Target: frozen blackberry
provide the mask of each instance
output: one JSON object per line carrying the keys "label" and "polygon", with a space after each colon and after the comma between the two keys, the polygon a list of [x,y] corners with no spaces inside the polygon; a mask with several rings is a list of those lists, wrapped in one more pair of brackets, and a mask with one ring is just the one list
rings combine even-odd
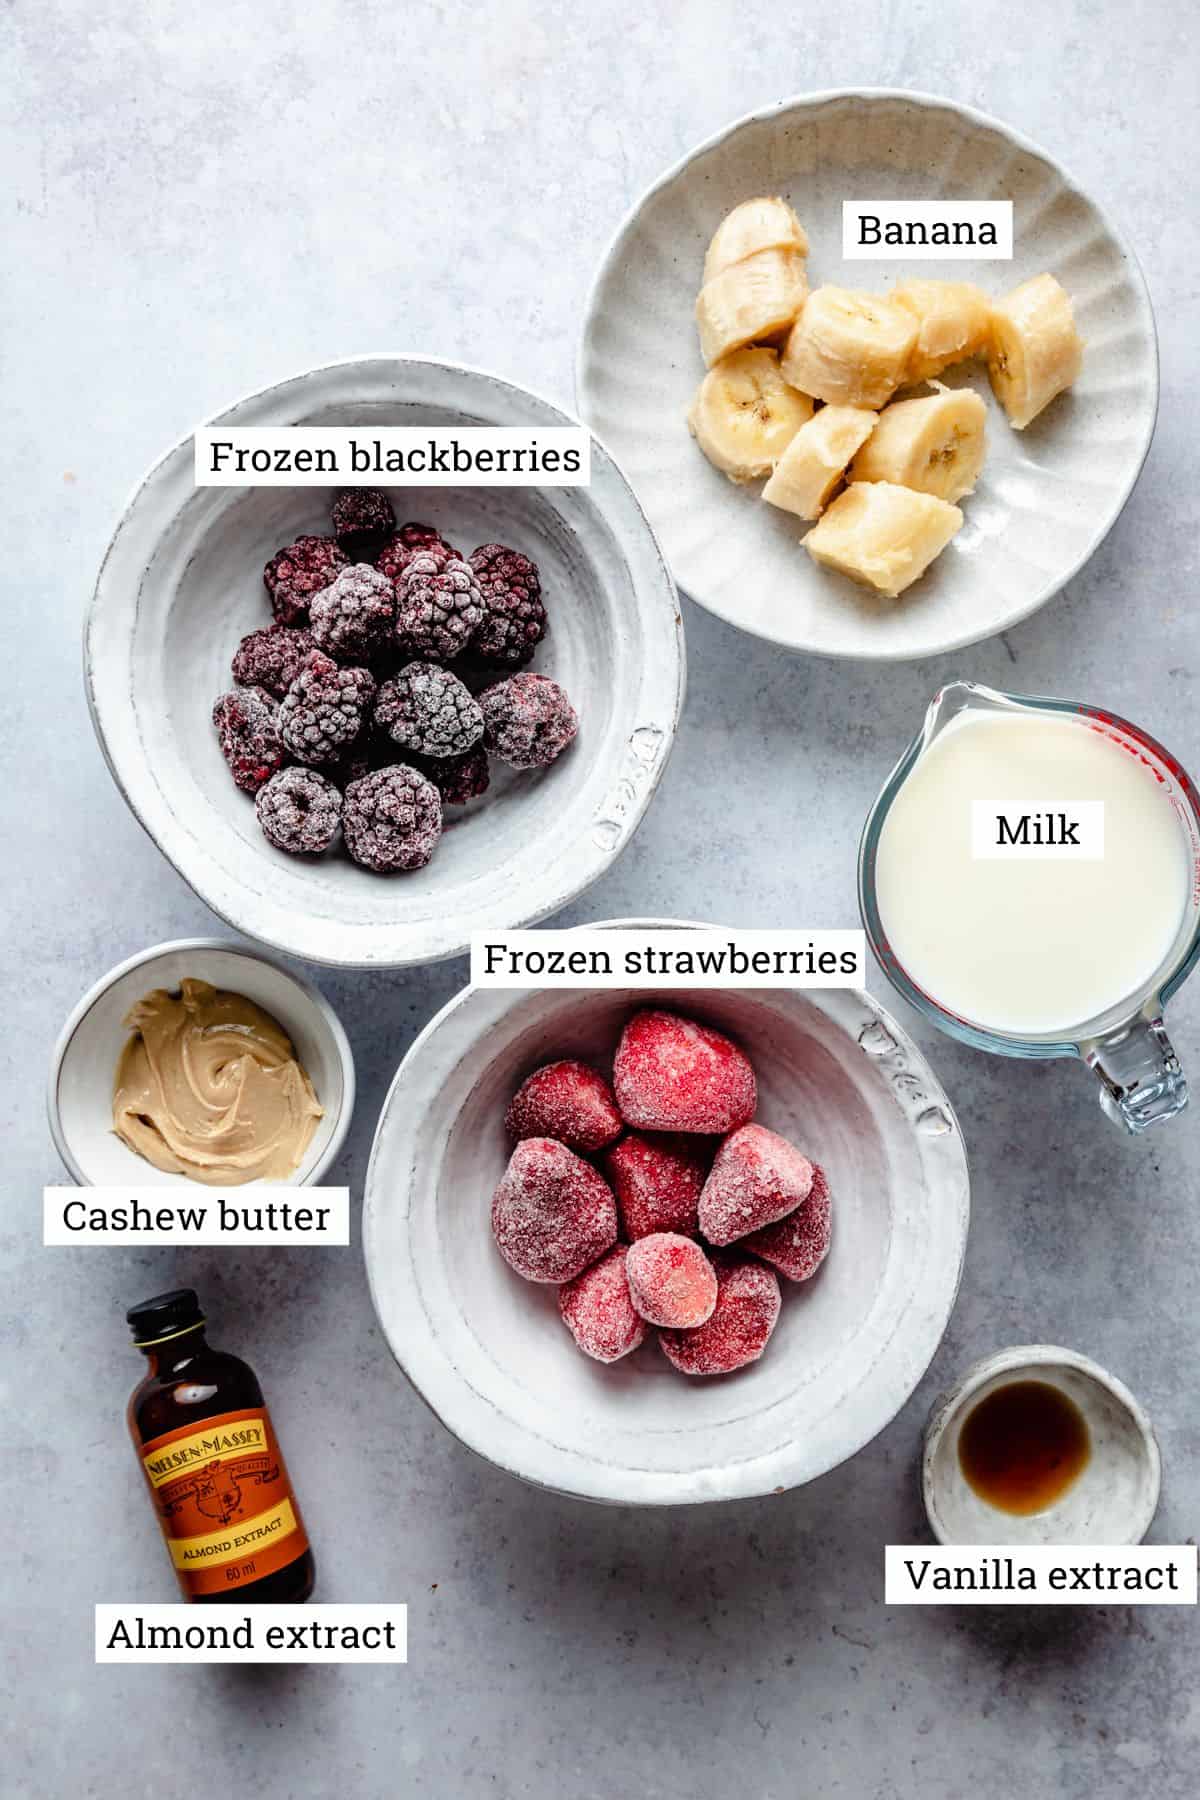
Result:
{"label": "frozen blackberry", "polygon": [[280,729],[280,706],[271,695],[259,687],[239,687],[219,697],[213,706],[212,719],[218,734],[220,748],[238,787],[248,793],[255,793],[287,760]]}
{"label": "frozen blackberry", "polygon": [[405,751],[440,761],[465,756],[481,740],[485,721],[479,705],[459,679],[449,671],[429,662],[413,661],[380,688],[374,714],[374,725]]}
{"label": "frozen blackberry", "polygon": [[360,668],[340,668],[331,658],[316,650],[288,689],[279,709],[279,731],[286,748],[301,762],[309,765],[333,762],[358,736],[375,695],[375,681],[368,671]]}
{"label": "frozen blackberry", "polygon": [[305,660],[317,646],[310,632],[304,628],[275,625],[254,631],[241,640],[232,662],[233,679],[241,686],[262,688],[277,698],[281,698],[297,675]]}
{"label": "frozen blackberry", "polygon": [[470,566],[457,558],[441,563],[435,555],[422,552],[413,557],[397,585],[396,636],[408,654],[441,662],[450,662],[464,651],[485,616],[480,588]]}
{"label": "frozen blackberry", "polygon": [[384,538],[395,529],[395,516],[391,501],[382,491],[366,488],[342,489],[333,503],[332,520],[334,533],[341,548],[352,562],[373,562],[381,548]]}
{"label": "frozen blackberry", "polygon": [[314,597],[310,610],[311,632],[318,646],[328,655],[344,663],[359,664],[368,661],[388,644],[395,618],[395,590],[391,581],[370,564],[357,562],[342,570],[331,584]]}
{"label": "frozen blackberry", "polygon": [[441,569],[450,561],[458,558],[458,553],[434,527],[415,521],[408,521],[387,539],[376,560],[376,567],[391,579],[398,583],[417,554],[432,555]]}
{"label": "frozen blackberry", "polygon": [[346,790],[343,809],[343,827],[346,849],[356,862],[377,872],[410,871],[427,865],[443,832],[442,800],[435,785],[415,768],[398,763],[367,775],[351,783]]}
{"label": "frozen blackberry", "polygon": [[342,795],[332,781],[312,768],[292,766],[278,771],[258,792],[255,803],[258,820],[265,836],[275,847],[293,854],[318,854],[328,849],[339,833],[342,811]]}
{"label": "frozen blackberry", "polygon": [[264,567],[264,580],[277,622],[284,625],[307,624],[311,597],[329,584],[346,564],[347,558],[332,536],[304,535],[279,551]]}
{"label": "frozen blackberry", "polygon": [[517,668],[527,664],[547,630],[547,616],[542,602],[540,578],[536,565],[521,553],[498,543],[488,543],[477,548],[468,559],[481,588],[484,618],[472,641],[473,654],[488,665]]}
{"label": "frozen blackberry", "polygon": [[490,769],[486,752],[480,744],[464,757],[439,762],[428,759],[419,759],[422,770],[438,788],[444,804],[457,806],[483,795],[490,785]]}
{"label": "frozen blackberry", "polygon": [[518,770],[549,766],[574,739],[578,729],[578,716],[562,688],[547,677],[524,671],[488,687],[478,698],[484,721],[484,743],[488,750]]}

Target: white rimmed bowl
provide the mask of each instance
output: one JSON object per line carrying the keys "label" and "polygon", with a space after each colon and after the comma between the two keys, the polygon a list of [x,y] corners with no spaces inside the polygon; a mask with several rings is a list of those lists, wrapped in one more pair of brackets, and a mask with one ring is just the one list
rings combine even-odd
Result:
{"label": "white rimmed bowl", "polygon": [[[1001,631],[1033,613],[1067,581],[1100,544],[1128,498],[1149,447],[1158,404],[1157,350],[1150,298],[1131,249],[1110,218],[1047,154],[1007,127],[957,102],[893,90],[851,90],[803,95],[739,120],[692,151],[647,191],[619,229],[595,278],[582,335],[577,382],[580,412],[623,463],[682,587],[697,602],[734,625],[782,646],[835,657],[893,661],[951,651]],[[818,568],[798,545],[808,526],[757,499],[758,484],[739,489],[709,465],[688,434],[684,416],[703,371],[692,314],[705,248],[720,218],[739,201],[765,192],[790,198],[809,232],[809,281],[884,291],[904,276],[974,280],[996,295],[1048,268],[1070,292],[1087,347],[1080,382],[1022,433],[1011,431],[978,366],[948,371],[950,384],[971,383],[989,406],[989,455],[976,492],[962,503],[967,522],[930,572],[897,602],[878,601],[844,578]],[[1012,262],[842,261],[842,200],[1012,199],[1016,247]]]}
{"label": "white rimmed bowl", "polygon": [[[501,992],[467,988],[437,1016],[413,1045],[394,1079],[377,1129],[364,1196],[364,1249],[374,1304],[393,1355],[435,1413],[468,1447],[529,1482],[590,1500],[629,1504],[685,1504],[778,1492],[811,1480],[856,1452],[894,1417],[923,1373],[941,1337],[957,1293],[969,1211],[966,1156],[951,1106],[918,1050],[872,998],[856,991]],[[607,1069],[623,1022],[637,1007],[658,1002],[703,1019],[739,1039],[757,1066],[762,1122],[796,1138],[827,1168],[835,1201],[831,1255],[813,1282],[785,1288],[780,1321],[760,1363],[727,1378],[691,1381],[672,1370],[654,1343],[608,1368],[581,1355],[558,1317],[555,1289],[523,1282],[503,1263],[490,1237],[488,1204],[509,1152],[502,1121],[507,1102],[523,1077],[545,1060],[576,1055]]]}
{"label": "white rimmed bowl", "polygon": [[[245,995],[275,1017],[290,1037],[324,1112],[301,1164],[286,1185],[318,1184],[342,1148],[355,1105],[355,1068],[348,1038],[333,1008],[311,983],[267,955],[220,939],[195,938],[155,945],[111,969],[82,997],[67,1020],[52,1054],[47,1100],[50,1129],[60,1156],[73,1179],[82,1186],[132,1185],[192,1188],[190,1178],[160,1171],[131,1151],[112,1130],[112,1094],[118,1061],[129,1034],[123,1022],[132,1006],[155,988],[177,989],[185,976]],[[256,1181],[248,1187],[276,1185]]]}
{"label": "white rimmed bowl", "polygon": [[[518,776],[498,772],[485,799],[451,815],[432,863],[412,875],[377,877],[338,854],[302,860],[271,848],[257,826],[252,802],[233,785],[218,749],[210,717],[213,699],[231,686],[229,662],[241,636],[272,618],[261,579],[265,560],[300,532],[327,531],[330,493],[322,489],[196,489],[190,438],[172,449],[143,481],[116,530],[100,573],[85,632],[85,671],[94,724],[114,778],[140,822],[200,897],[231,926],[291,954],[325,964],[403,966],[460,954],[475,929],[523,926],[564,906],[602,873],[631,837],[656,787],[673,741],[684,690],[684,645],[674,586],[637,501],[607,453],[594,445],[590,488],[391,490],[399,518],[424,518],[446,532],[463,551],[497,538],[531,555],[541,569],[551,628],[532,666],[562,683],[581,714],[580,736],[551,770]],[[214,422],[240,425],[562,425],[574,422],[544,400],[496,377],[452,363],[376,355],[312,370],[240,401]]]}
{"label": "white rimmed bowl", "polygon": [[[1125,1385],[1084,1354],[1050,1345],[1022,1345],[998,1352],[974,1364],[953,1388],[935,1403],[926,1432],[922,1476],[926,1510],[935,1535],[943,1544],[998,1543],[1020,1545],[1072,1543],[1121,1545],[1139,1543],[1151,1525],[1158,1503],[1161,1481],[1161,1455],[1149,1417]],[[958,1445],[961,1428],[974,1406],[1001,1387],[1020,1380],[1039,1380],[1058,1388],[1081,1409],[1092,1441],[1090,1459],[1070,1487],[1048,1508],[1028,1516],[1014,1515],[987,1504],[967,1483],[959,1464]]]}

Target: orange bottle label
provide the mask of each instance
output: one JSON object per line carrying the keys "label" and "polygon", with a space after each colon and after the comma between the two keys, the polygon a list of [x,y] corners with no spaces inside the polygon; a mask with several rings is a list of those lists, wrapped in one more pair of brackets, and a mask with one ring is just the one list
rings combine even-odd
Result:
{"label": "orange bottle label", "polygon": [[188,1597],[238,1589],[292,1563],[309,1545],[267,1410],[260,1407],[229,1412],[178,1428],[146,1442],[141,1449],[142,1462],[165,1539],[183,1592]]}

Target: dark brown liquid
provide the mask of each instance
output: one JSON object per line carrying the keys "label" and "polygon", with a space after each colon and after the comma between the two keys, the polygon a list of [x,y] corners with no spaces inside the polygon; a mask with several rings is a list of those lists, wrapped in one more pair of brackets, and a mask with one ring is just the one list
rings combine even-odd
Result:
{"label": "dark brown liquid", "polygon": [[969,1485],[986,1503],[1013,1515],[1030,1515],[1046,1509],[1070,1487],[1090,1460],[1090,1437],[1086,1421],[1076,1404],[1056,1386],[1037,1380],[1021,1380],[1002,1385],[977,1404],[968,1415],[959,1434],[958,1453],[962,1472]]}

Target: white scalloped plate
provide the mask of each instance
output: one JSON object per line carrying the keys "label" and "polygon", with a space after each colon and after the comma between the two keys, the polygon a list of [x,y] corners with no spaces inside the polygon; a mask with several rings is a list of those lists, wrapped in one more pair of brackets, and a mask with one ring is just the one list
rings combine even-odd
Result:
{"label": "white scalloped plate", "polygon": [[[948,652],[1006,629],[1042,606],[1095,551],[1127,500],[1149,447],[1158,404],[1157,350],[1150,299],[1132,251],[1103,211],[1043,152],[997,121],[944,99],[887,90],[862,90],[801,96],[739,121],[689,154],[648,191],[620,228],[601,265],[590,296],[578,363],[579,410],[626,469],[684,591],[733,625],[786,647],[836,657],[895,660]],[[1021,434],[1010,429],[979,366],[949,372],[948,381],[976,386],[989,403],[989,457],[976,492],[963,503],[967,522],[930,572],[896,603],[881,600],[812,562],[798,544],[808,526],[757,500],[758,485],[737,488],[709,465],[686,431],[685,414],[703,371],[692,314],[705,247],[720,218],[740,200],[779,192],[793,202],[810,234],[809,281],[885,290],[907,274],[972,280],[996,294],[1047,268],[1068,288],[1086,346],[1082,379]],[[1012,262],[842,262],[841,202],[944,197],[1013,200],[1016,251]]]}

